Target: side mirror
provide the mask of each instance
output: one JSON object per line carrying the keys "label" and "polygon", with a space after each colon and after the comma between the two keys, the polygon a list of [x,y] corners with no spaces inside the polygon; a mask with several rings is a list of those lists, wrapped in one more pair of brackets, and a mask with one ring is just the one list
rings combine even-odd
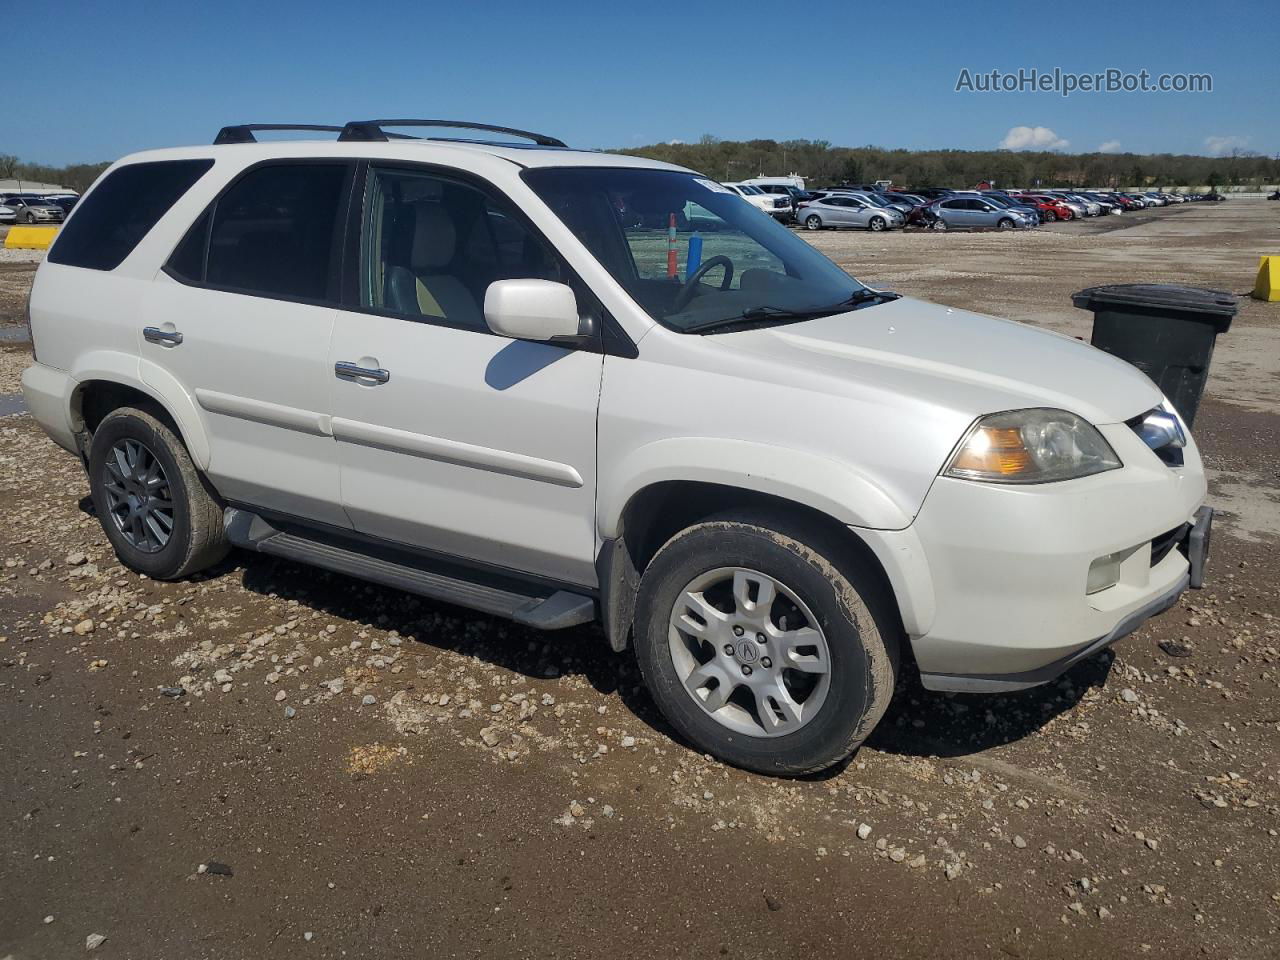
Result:
{"label": "side mirror", "polygon": [[517,340],[548,341],[562,339],[576,339],[580,333],[580,321],[575,294],[568,285],[540,279],[509,279],[492,282],[487,288],[484,303],[484,316],[489,329],[499,335]]}

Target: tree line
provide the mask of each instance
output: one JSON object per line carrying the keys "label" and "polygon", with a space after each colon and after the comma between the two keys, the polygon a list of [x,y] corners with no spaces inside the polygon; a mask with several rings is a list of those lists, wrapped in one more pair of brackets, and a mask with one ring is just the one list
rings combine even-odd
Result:
{"label": "tree line", "polygon": [[732,141],[705,135],[697,143],[671,142],[615,151],[680,164],[724,181],[798,173],[815,187],[842,182],[865,183],[888,179],[898,186],[965,188],[986,181],[1002,187],[1176,187],[1180,186],[1251,187],[1280,183],[1280,158],[1238,151],[1224,157],[1165,154],[1108,153],[1069,154],[1060,152],[885,149],[877,146],[841,147],[819,140],[766,140]]}
{"label": "tree line", "polygon": [[27,180],[41,183],[56,184],[81,193],[109,166],[109,162],[55,166],[24,162],[14,155],[0,154],[0,180],[7,179]]}

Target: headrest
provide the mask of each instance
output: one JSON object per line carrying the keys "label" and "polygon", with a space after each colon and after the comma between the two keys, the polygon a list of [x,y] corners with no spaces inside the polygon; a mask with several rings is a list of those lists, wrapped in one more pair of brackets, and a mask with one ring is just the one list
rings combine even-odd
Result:
{"label": "headrest", "polygon": [[417,204],[413,242],[411,252],[411,266],[416,270],[438,269],[447,265],[453,258],[456,247],[457,235],[452,219],[438,203]]}

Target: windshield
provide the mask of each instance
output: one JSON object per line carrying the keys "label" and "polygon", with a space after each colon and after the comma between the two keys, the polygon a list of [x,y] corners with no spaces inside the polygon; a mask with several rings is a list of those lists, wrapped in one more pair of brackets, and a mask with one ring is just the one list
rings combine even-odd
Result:
{"label": "windshield", "polygon": [[535,168],[524,171],[522,177],[624,289],[654,319],[679,333],[756,313],[751,322],[766,322],[760,314],[768,313],[775,323],[797,318],[785,315],[819,311],[842,312],[865,288],[803,240],[719,184],[690,173],[632,168]]}

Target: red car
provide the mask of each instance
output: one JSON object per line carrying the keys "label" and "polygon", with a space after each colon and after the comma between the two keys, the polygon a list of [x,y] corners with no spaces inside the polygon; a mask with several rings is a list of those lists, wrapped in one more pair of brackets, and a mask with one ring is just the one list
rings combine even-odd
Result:
{"label": "red car", "polygon": [[1047,222],[1053,222],[1059,220],[1072,220],[1074,215],[1070,208],[1061,203],[1058,199],[1050,196],[1031,194],[1019,194],[1016,198],[1026,203],[1034,205],[1040,214],[1042,221]]}

